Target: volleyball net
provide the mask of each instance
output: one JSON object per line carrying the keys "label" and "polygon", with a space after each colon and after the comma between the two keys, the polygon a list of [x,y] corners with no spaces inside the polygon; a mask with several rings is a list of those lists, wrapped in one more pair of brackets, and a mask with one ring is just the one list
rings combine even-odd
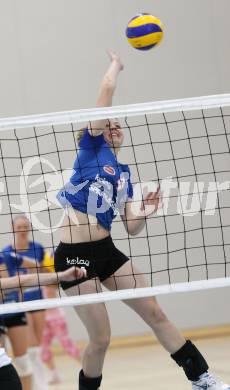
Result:
{"label": "volleyball net", "polygon": [[[42,309],[53,307],[70,306],[164,294],[230,286],[230,94],[212,96],[103,108],[29,116],[14,118],[0,119],[0,210],[1,214],[0,235],[0,249],[14,243],[15,236],[12,230],[12,223],[15,217],[25,214],[32,224],[30,240],[42,244],[46,252],[52,254],[59,243],[59,232],[65,213],[56,197],[57,193],[70,178],[78,149],[76,138],[77,131],[89,122],[101,119],[118,118],[126,136],[119,155],[118,161],[129,165],[134,189],[134,202],[139,208],[145,194],[156,189],[160,185],[164,206],[156,213],[146,218],[145,228],[136,236],[131,236],[126,232],[119,214],[113,224],[112,235],[115,245],[129,257],[134,265],[144,274],[149,284],[149,288],[134,288],[129,290],[105,291],[91,294],[69,297],[60,294],[60,298],[36,300],[31,302],[4,303],[4,297],[7,291],[0,291],[4,304],[0,305],[0,314]],[[46,264],[36,263],[32,272],[37,273],[41,268],[46,271]],[[1,272],[7,269],[2,261]],[[24,272],[18,268],[17,273]]]}

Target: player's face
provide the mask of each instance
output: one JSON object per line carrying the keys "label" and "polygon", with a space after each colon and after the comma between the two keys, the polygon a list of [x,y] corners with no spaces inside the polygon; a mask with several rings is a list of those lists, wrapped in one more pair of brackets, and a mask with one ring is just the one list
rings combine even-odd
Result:
{"label": "player's face", "polygon": [[123,142],[124,138],[124,134],[123,130],[122,130],[119,122],[115,119],[110,119],[112,120],[109,120],[104,131],[104,136],[105,140],[110,147],[119,148],[120,148]]}
{"label": "player's face", "polygon": [[18,239],[22,239],[25,240],[29,238],[29,234],[31,229],[30,224],[30,222],[25,218],[19,218],[14,221],[14,231],[17,236]]}

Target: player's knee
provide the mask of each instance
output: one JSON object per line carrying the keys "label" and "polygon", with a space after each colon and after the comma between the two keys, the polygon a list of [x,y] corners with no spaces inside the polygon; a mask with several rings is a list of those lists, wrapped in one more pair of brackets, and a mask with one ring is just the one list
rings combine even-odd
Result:
{"label": "player's knee", "polygon": [[108,349],[110,342],[110,334],[105,334],[103,335],[102,335],[92,342],[90,343],[91,345],[92,350],[97,353],[101,353],[106,352],[107,348]]}
{"label": "player's knee", "polygon": [[152,319],[155,325],[156,324],[161,324],[161,323],[166,321],[167,319],[166,315],[165,314],[159,306],[158,304],[155,304],[152,310]]}
{"label": "player's knee", "polygon": [[105,349],[105,352],[108,348],[110,343],[110,334],[106,334],[108,335],[104,335],[99,338],[96,344],[97,344],[97,348],[99,348],[99,349],[104,351]]}
{"label": "player's knee", "polygon": [[17,370],[18,373],[20,377],[23,377],[32,375],[32,368],[28,354],[27,354],[17,357],[14,359]]}

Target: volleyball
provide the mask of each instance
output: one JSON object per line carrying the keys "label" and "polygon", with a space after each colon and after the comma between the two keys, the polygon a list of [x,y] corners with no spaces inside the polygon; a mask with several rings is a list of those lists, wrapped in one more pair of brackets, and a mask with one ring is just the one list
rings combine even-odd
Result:
{"label": "volleyball", "polygon": [[148,13],[142,13],[133,17],[128,23],[126,30],[126,34],[128,41],[134,48],[139,50],[146,51],[154,47],[159,44],[163,37],[163,25],[161,21],[156,17]]}

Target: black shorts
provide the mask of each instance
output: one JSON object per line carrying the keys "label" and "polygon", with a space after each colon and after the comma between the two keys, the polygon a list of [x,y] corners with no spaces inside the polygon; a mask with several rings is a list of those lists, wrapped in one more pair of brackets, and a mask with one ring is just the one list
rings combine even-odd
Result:
{"label": "black shorts", "polygon": [[0,319],[0,334],[6,334],[7,330],[8,329],[14,327],[27,325],[27,320],[26,315],[23,311],[23,313],[17,313],[7,316],[1,316]]}
{"label": "black shorts", "polygon": [[12,364],[9,364],[9,365],[1,367],[0,370],[0,386],[2,390],[22,390],[22,387],[20,379],[15,369]]}
{"label": "black shorts", "polygon": [[116,248],[112,240],[111,235],[101,240],[74,244],[62,243],[59,244],[55,252],[54,259],[55,271],[58,272],[63,271],[73,266],[79,267],[84,267],[87,271],[87,279],[84,278],[70,282],[61,282],[61,285],[64,290],[90,279],[97,277],[102,282],[112,275],[125,263],[130,260],[128,257]]}

